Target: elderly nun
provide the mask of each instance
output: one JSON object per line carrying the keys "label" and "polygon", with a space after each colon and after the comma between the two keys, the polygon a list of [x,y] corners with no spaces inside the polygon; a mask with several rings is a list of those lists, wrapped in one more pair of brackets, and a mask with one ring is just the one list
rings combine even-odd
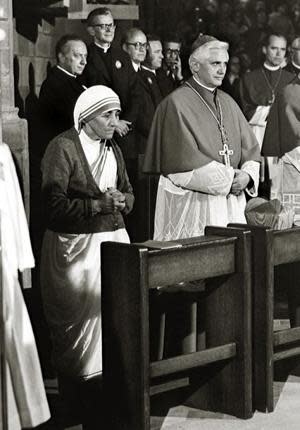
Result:
{"label": "elderly nun", "polygon": [[119,98],[116,93],[107,87],[101,85],[90,87],[79,96],[74,109],[74,127],[54,138],[47,149],[42,162],[42,184],[43,202],[47,227],[43,240],[41,270],[41,284],[43,305],[53,344],[53,363],[58,375],[59,389],[65,401],[74,410],[80,411],[84,429],[97,428],[99,405],[99,394],[102,369],[101,300],[100,244],[104,241],[130,242],[122,219],[132,208],[134,199],[121,151],[113,139],[121,107]]}

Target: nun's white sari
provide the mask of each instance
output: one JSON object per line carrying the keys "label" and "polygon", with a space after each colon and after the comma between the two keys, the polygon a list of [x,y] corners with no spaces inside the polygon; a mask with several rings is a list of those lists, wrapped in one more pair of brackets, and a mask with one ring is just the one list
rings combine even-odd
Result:
{"label": "nun's white sari", "polygon": [[[115,231],[87,234],[60,234],[47,230],[44,238],[42,254],[42,278],[44,308],[53,339],[53,359],[56,369],[66,376],[89,378],[102,372],[102,344],[101,321],[101,271],[100,244],[105,241],[129,242],[127,231],[123,228]],[[116,187],[117,175],[117,163],[112,150],[99,151],[99,142],[91,141],[83,131],[79,135],[83,149],[93,175],[101,191],[105,192],[109,187]]]}

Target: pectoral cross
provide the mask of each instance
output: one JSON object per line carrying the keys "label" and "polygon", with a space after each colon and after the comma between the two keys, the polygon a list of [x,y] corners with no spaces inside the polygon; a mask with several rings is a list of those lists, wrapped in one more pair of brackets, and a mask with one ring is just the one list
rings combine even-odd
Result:
{"label": "pectoral cross", "polygon": [[227,144],[228,143],[224,143],[223,145],[223,149],[219,151],[219,155],[223,156],[224,158],[224,162],[225,166],[230,167],[230,156],[234,155],[233,154],[233,150],[230,150]]}
{"label": "pectoral cross", "polygon": [[273,90],[272,91],[272,95],[270,99],[268,101],[269,105],[272,105],[274,103],[275,99],[275,94]]}
{"label": "pectoral cross", "polygon": [[220,126],[221,137],[223,146],[222,150],[219,151],[219,155],[223,156],[224,158],[224,162],[225,166],[230,167],[230,156],[234,155],[233,154],[233,150],[230,150],[227,143],[228,141],[228,139],[224,126]]}

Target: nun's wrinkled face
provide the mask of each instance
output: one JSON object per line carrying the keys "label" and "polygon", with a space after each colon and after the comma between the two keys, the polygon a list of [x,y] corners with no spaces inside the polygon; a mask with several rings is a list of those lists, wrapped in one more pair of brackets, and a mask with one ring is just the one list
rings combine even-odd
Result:
{"label": "nun's wrinkled face", "polygon": [[115,129],[118,124],[119,120],[119,115],[120,111],[117,109],[112,109],[100,114],[94,118],[90,120],[83,125],[83,129],[90,138],[94,140],[105,139],[112,139]]}

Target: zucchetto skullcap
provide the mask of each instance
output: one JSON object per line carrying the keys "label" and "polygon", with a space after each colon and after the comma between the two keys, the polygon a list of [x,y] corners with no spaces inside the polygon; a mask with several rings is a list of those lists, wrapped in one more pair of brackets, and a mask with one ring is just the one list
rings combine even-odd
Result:
{"label": "zucchetto skullcap", "polygon": [[212,49],[213,50],[222,50],[227,51],[229,47],[228,43],[226,42],[221,41],[212,36],[208,35],[200,34],[194,42],[193,42],[191,50],[191,56],[195,56],[200,57],[208,57]]}
{"label": "zucchetto skullcap", "polygon": [[201,46],[209,42],[215,41],[219,40],[214,37],[209,35],[204,34],[200,33],[197,38],[193,43],[191,48],[191,52],[193,52]]}
{"label": "zucchetto skullcap", "polygon": [[120,100],[118,96],[111,88],[101,85],[97,85],[89,88],[84,91],[79,97],[76,102],[74,109],[74,125],[77,131],[80,131],[83,121],[87,122],[94,118],[100,114],[114,109],[121,110]]}

